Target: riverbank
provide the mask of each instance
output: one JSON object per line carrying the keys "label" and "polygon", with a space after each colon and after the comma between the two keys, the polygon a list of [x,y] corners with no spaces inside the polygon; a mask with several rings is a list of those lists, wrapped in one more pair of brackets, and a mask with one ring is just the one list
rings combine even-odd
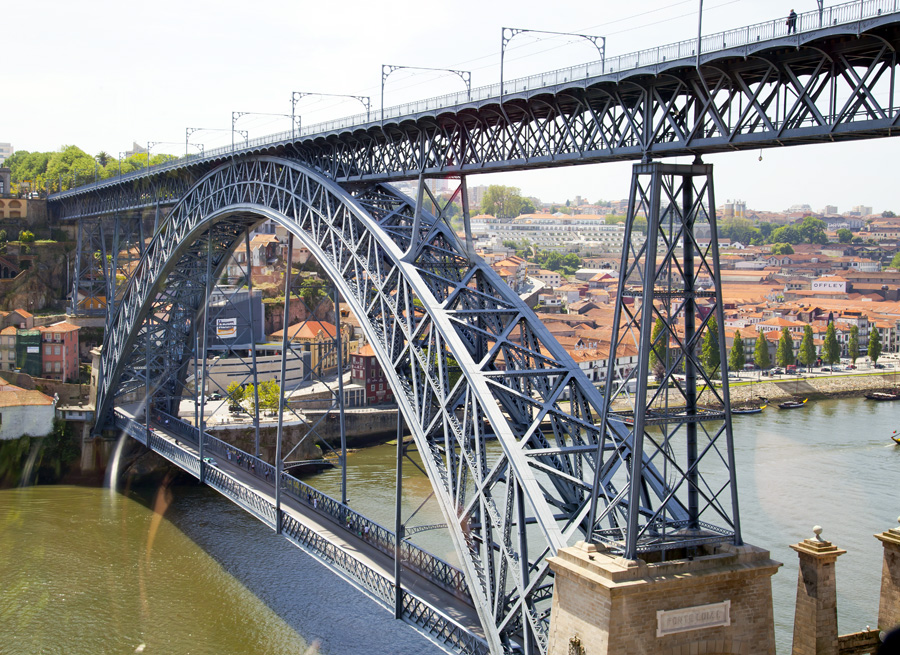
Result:
{"label": "riverbank", "polygon": [[[881,373],[869,375],[830,375],[826,373],[812,377],[808,376],[776,380],[765,378],[761,381],[732,382],[729,386],[731,402],[734,406],[756,404],[761,397],[771,402],[788,400],[797,397],[813,399],[863,397],[867,392],[894,388],[896,385],[894,373],[885,374]],[[701,397],[700,403],[712,401],[712,394],[707,391]]]}

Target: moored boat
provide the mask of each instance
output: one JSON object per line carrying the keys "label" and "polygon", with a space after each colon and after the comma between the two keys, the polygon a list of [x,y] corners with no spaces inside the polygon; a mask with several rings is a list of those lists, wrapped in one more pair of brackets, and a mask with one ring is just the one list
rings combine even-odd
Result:
{"label": "moored boat", "polygon": [[896,429],[891,436],[891,438],[896,444],[900,445],[900,436],[898,436]]}
{"label": "moored boat", "polygon": [[900,393],[892,392],[879,392],[871,392],[864,394],[867,399],[879,401],[892,401],[900,399]]}
{"label": "moored boat", "polygon": [[797,400],[786,401],[778,405],[779,409],[791,409],[803,407],[807,402],[808,399],[804,399],[803,401],[795,401]]}
{"label": "moored boat", "polygon": [[768,405],[763,405],[758,407],[752,407],[736,409],[731,410],[732,415],[753,414],[761,413]]}

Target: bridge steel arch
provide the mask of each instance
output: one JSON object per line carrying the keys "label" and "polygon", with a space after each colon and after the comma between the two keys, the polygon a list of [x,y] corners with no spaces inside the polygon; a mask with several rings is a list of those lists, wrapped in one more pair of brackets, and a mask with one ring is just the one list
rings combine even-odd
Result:
{"label": "bridge steel arch", "polygon": [[[384,184],[345,188],[294,161],[268,156],[232,160],[203,177],[178,203],[147,246],[104,338],[97,406],[101,422],[123,395],[145,386],[157,405],[176,402],[190,358],[196,320],[212,282],[247,228],[267,218],[287,228],[307,246],[339,288],[359,320],[387,376],[421,456],[446,521],[493,653],[508,652],[517,644],[527,653],[546,652],[553,575],[546,561],[561,548],[585,538],[595,467],[599,467],[597,494],[608,528],[623,532],[629,499],[628,478],[631,449],[627,436],[611,425],[604,435],[599,428],[603,402],[600,393],[520,298],[481,259],[472,259],[447,225],[424,213],[415,221],[415,203]],[[685,505],[648,460],[644,462],[640,504],[642,516],[671,521],[673,525],[686,518]],[[731,529],[727,515],[705,518]]]}

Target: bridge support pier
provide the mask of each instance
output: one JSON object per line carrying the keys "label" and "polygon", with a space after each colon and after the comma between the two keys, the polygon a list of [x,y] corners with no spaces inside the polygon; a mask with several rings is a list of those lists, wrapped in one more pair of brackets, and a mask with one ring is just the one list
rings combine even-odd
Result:
{"label": "bridge support pier", "polygon": [[878,620],[878,627],[884,630],[890,630],[900,626],[900,527],[896,527],[874,536],[883,544],[884,550]]}
{"label": "bridge support pier", "polygon": [[749,545],[718,544],[704,547],[696,557],[654,563],[618,557],[593,544],[582,543],[563,549],[549,561],[555,577],[547,655],[636,655],[646,653],[677,655],[682,653],[739,654],[775,654],[771,577],[782,564],[771,559],[768,551]]}

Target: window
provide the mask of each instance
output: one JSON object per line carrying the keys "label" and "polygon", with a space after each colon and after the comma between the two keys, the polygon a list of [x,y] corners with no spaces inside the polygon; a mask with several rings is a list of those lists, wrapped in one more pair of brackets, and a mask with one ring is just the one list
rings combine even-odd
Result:
{"label": "window", "polygon": [[61,341],[61,334],[59,333],[54,333],[53,337],[54,339],[54,341],[59,342]]}
{"label": "window", "polygon": [[44,349],[44,354],[47,355],[51,355],[52,353],[52,346],[48,345],[46,345]]}
{"label": "window", "polygon": [[54,355],[58,355],[57,356],[61,354],[60,347],[61,346],[57,345],[54,348]]}
{"label": "window", "polygon": [[61,371],[61,362],[58,361],[54,363],[54,369],[57,373]]}
{"label": "window", "polygon": [[45,362],[45,372],[51,372],[52,368],[52,363],[50,362]]}

